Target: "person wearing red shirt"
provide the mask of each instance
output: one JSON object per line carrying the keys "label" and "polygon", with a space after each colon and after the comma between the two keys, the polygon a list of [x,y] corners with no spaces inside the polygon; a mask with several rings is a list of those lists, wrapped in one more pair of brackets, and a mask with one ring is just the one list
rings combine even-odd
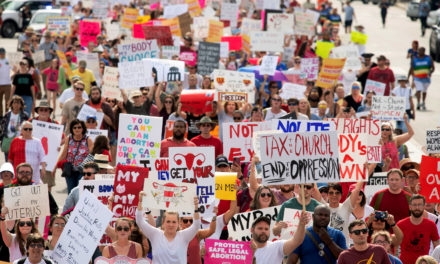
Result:
{"label": "person wearing red shirt", "polygon": [[395,86],[395,83],[394,85],[395,79],[393,71],[386,65],[386,58],[383,54],[378,57],[378,66],[372,68],[369,73],[367,79],[387,84],[386,85],[384,93],[384,96],[389,96],[391,91],[390,86],[393,90]]}
{"label": "person wearing red shirt", "polygon": [[204,116],[199,122],[196,122],[196,126],[201,132],[201,134],[191,139],[191,143],[192,142],[197,146],[214,146],[215,148],[215,157],[216,157],[223,154],[223,146],[221,141],[218,137],[214,136],[213,136],[209,133],[216,128],[216,123],[211,120],[208,116]]}
{"label": "person wearing red shirt", "polygon": [[411,216],[408,217],[402,220],[397,223],[398,227],[403,231],[404,236],[400,247],[401,251],[400,258],[403,263],[408,264],[416,263],[417,257],[429,254],[431,240],[433,244],[433,249],[439,245],[439,235],[435,222],[423,217],[425,202],[425,197],[417,194],[411,197],[410,202],[410,210]]}
{"label": "person wearing red shirt", "polygon": [[184,138],[184,136],[186,132],[186,128],[187,124],[184,120],[180,119],[179,119],[175,121],[173,129],[173,137],[167,138],[161,141],[161,144],[160,157],[164,158],[169,157],[169,148],[172,147],[195,147],[196,145],[192,142]]}

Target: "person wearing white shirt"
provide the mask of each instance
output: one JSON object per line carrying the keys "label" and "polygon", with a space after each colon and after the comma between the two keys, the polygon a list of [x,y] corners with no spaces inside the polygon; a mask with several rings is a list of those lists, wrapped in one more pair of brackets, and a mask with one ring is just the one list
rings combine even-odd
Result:
{"label": "person wearing white shirt", "polygon": [[[402,75],[397,78],[399,85],[392,90],[391,93],[394,96],[400,97],[404,97],[405,99],[405,109],[408,116],[408,122],[411,118],[415,120],[415,110],[413,101],[411,88],[407,86],[408,82],[408,78],[406,76]],[[396,128],[401,128],[404,134],[408,131],[404,121],[396,121]]]}
{"label": "person wearing white shirt", "polygon": [[[7,112],[8,107],[7,105],[10,98],[11,83],[10,72],[11,68],[8,60],[5,56],[6,52],[4,48],[0,48],[0,116],[4,116],[2,114]],[[3,96],[5,99],[5,109],[3,112]]]}

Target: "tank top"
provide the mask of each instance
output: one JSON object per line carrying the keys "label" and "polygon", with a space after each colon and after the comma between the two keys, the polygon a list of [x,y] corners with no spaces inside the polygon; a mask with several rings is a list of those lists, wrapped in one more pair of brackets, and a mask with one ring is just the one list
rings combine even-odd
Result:
{"label": "tank top", "polygon": [[88,144],[88,137],[84,136],[81,140],[77,141],[73,139],[72,135],[69,139],[68,146],[67,161],[72,163],[74,166],[74,168],[76,168],[82,163],[89,153]]}
{"label": "tank top", "polygon": [[397,168],[401,168],[399,166],[399,161],[398,150],[396,145],[394,141],[390,141],[392,142],[383,143],[385,144],[382,147],[382,158],[384,161],[386,157],[390,155],[391,161],[389,169]]}
{"label": "tank top", "polygon": [[[134,259],[137,259],[136,248],[135,243],[131,242],[129,243],[131,244],[128,252],[127,257]],[[115,250],[113,246],[114,245],[109,245],[109,250],[110,258],[112,258],[118,255]]]}

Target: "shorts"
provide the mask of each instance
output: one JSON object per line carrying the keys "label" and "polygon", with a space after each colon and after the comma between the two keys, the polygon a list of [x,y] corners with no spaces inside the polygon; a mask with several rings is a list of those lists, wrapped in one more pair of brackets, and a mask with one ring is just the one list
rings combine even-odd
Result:
{"label": "shorts", "polygon": [[48,171],[46,171],[45,175],[43,175],[42,174],[41,179],[43,182],[44,183],[48,185],[48,187],[52,187],[55,186],[55,180],[53,176],[52,178],[52,172]]}
{"label": "shorts", "polygon": [[345,20],[344,23],[345,27],[350,27],[352,24],[352,20]]}
{"label": "shorts", "polygon": [[422,91],[420,92],[426,93],[428,88],[430,84],[430,82],[422,82],[415,80],[414,81],[415,87],[417,92],[418,92]]}
{"label": "shorts", "polygon": [[109,140],[109,142],[110,146],[116,146],[117,144],[116,131],[110,131]]}

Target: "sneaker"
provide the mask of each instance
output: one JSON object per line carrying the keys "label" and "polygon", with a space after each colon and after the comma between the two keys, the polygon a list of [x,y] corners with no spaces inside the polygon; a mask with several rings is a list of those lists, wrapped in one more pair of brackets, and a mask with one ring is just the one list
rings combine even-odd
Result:
{"label": "sneaker", "polygon": [[417,103],[417,105],[416,109],[419,110],[420,110],[421,104],[419,103]]}
{"label": "sneaker", "polygon": [[426,111],[425,103],[421,103],[423,104],[421,106],[424,111]]}

